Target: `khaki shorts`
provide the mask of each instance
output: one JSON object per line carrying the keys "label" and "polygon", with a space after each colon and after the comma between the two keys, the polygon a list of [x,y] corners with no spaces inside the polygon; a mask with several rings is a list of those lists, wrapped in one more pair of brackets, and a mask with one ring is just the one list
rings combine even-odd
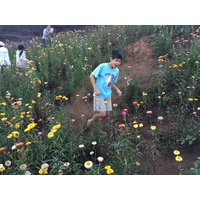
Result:
{"label": "khaki shorts", "polygon": [[94,96],[94,111],[104,112],[107,111],[112,111],[112,107],[111,98],[104,99],[99,97]]}

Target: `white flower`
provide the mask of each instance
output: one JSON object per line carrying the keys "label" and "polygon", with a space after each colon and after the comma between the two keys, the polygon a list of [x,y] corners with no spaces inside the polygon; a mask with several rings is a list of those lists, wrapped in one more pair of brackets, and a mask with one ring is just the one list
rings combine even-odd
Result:
{"label": "white flower", "polygon": [[163,120],[163,118],[164,117],[160,116],[159,115],[158,120]]}
{"label": "white flower", "polygon": [[26,175],[31,175],[31,172],[30,171],[26,171],[25,174]]}
{"label": "white flower", "polygon": [[4,167],[3,164],[0,164],[0,169]]}
{"label": "white flower", "polygon": [[13,150],[16,149],[16,145],[13,145],[11,149]]}
{"label": "white flower", "polygon": [[26,164],[22,164],[20,167],[20,168],[22,171],[26,171],[27,167],[27,165]]}
{"label": "white flower", "polygon": [[92,145],[96,145],[97,143],[98,142],[94,141],[93,140]]}
{"label": "white flower", "polygon": [[79,147],[79,148],[83,148],[84,146],[84,144],[80,144]]}
{"label": "white flower", "polygon": [[91,150],[90,155],[93,155],[94,153],[94,151],[92,151]]}
{"label": "white flower", "polygon": [[10,160],[6,160],[8,161],[5,161],[5,166],[9,167],[11,165],[11,161]]}
{"label": "white flower", "polygon": [[70,163],[69,162],[65,162],[64,165],[66,167],[70,166]]}
{"label": "white flower", "polygon": [[93,165],[93,162],[91,161],[86,161],[84,164],[84,165],[86,169],[90,169]]}
{"label": "white flower", "polygon": [[104,158],[100,156],[96,159],[100,162],[103,162]]}
{"label": "white flower", "polygon": [[49,166],[49,164],[45,163],[44,162],[41,166],[41,169],[44,170],[48,168]]}

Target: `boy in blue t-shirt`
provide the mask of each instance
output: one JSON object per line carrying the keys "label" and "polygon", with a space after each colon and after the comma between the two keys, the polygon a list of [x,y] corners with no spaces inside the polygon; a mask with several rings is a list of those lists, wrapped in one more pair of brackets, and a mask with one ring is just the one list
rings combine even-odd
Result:
{"label": "boy in blue t-shirt", "polygon": [[112,87],[115,88],[119,96],[123,94],[115,84],[118,80],[119,72],[118,66],[120,66],[122,61],[122,54],[118,51],[114,50],[110,58],[110,62],[106,63],[103,63],[97,66],[94,70],[90,75],[90,80],[94,90],[93,97],[93,101],[94,111],[97,112],[92,118],[87,120],[86,124],[86,128],[90,128],[92,122],[97,120],[100,119],[102,123],[106,121],[108,116],[110,115],[110,111],[112,111],[112,102],[111,97],[112,91]]}

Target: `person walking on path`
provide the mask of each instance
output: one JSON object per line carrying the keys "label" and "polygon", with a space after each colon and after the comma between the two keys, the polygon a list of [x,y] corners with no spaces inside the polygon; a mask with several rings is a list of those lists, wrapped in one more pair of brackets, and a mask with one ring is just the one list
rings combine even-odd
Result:
{"label": "person walking on path", "polygon": [[112,110],[112,102],[111,98],[112,92],[112,88],[114,88],[120,97],[122,93],[119,88],[115,85],[117,82],[119,74],[119,69],[117,68],[121,65],[122,59],[122,55],[118,50],[114,50],[111,55],[110,60],[109,62],[100,64],[94,69],[90,75],[90,80],[93,87],[93,108],[95,113],[92,118],[86,120],[86,129],[89,129],[94,121],[101,120],[101,125],[103,125],[106,121],[110,115],[110,113]]}
{"label": "person walking on path", "polygon": [[6,47],[6,46],[1,40],[0,42],[0,70],[2,74],[3,72],[3,68],[7,66],[9,66],[10,68],[11,64],[11,63],[8,50]]}
{"label": "person walking on path", "polygon": [[42,42],[42,46],[44,47],[48,46],[46,45],[49,44],[51,46],[53,38],[54,30],[49,24],[43,31]]}

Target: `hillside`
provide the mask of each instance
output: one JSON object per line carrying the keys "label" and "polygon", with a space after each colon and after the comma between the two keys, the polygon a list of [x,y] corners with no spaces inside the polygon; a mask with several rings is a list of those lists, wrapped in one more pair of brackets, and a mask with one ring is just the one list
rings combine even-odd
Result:
{"label": "hillside", "polygon": [[[146,84],[147,86],[150,82],[150,78],[153,73],[157,72],[158,68],[158,59],[152,53],[152,47],[151,43],[154,36],[153,34],[151,37],[143,37],[133,44],[129,44],[126,48],[127,52],[127,60],[122,65],[120,69],[120,74],[119,79],[117,85],[122,91],[126,86],[128,77],[132,79],[137,78],[140,84],[142,85]],[[84,102],[82,98],[83,96],[92,91],[87,91],[80,89],[79,93],[78,91],[79,96],[76,100],[69,105],[70,109],[70,114],[71,118],[75,119],[74,125],[76,134],[79,134],[80,129],[82,125],[82,116],[84,115],[85,118],[90,118],[93,114],[92,107],[92,102]],[[174,157],[168,154],[164,154],[159,156],[157,162],[158,162],[157,167],[156,174],[164,174],[168,175],[179,174],[179,170],[175,161],[174,163]],[[198,153],[200,149],[199,144],[191,146],[186,146],[181,150],[184,161],[182,167],[184,168],[188,168],[192,167],[198,156]],[[148,149],[143,149],[143,156],[140,161],[142,166],[148,168],[148,174],[155,174],[153,167],[153,163],[147,160],[148,156]],[[18,34],[18,39],[10,37],[9,41],[7,41],[7,44],[16,44],[22,41],[24,42],[30,39],[31,36],[26,34],[22,35]],[[113,104],[118,104],[122,103],[123,95],[120,97],[113,91]],[[144,137],[146,144],[151,143],[151,136],[145,133]],[[168,131],[168,123],[163,126]],[[8,38],[8,34],[6,37]]]}

